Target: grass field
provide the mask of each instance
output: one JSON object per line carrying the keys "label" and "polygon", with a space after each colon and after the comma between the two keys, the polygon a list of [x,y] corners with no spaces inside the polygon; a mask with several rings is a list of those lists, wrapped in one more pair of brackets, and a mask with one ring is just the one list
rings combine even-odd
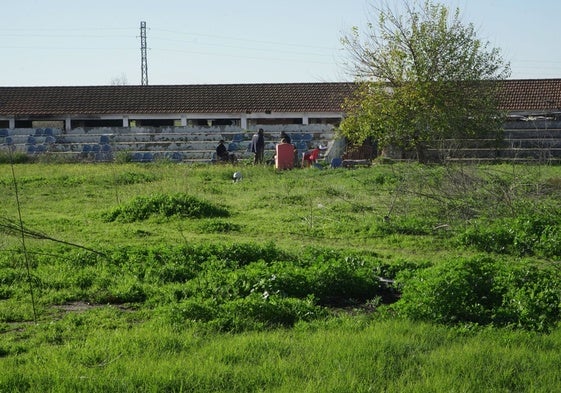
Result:
{"label": "grass field", "polygon": [[[558,323],[561,317],[561,168],[553,166],[509,165],[483,166],[423,166],[415,164],[377,164],[369,168],[320,170],[313,168],[279,172],[268,166],[193,166],[161,162],[148,164],[0,164],[0,367],[0,392],[544,392],[561,391],[561,330]],[[243,173],[241,182],[232,182],[234,170]]]}

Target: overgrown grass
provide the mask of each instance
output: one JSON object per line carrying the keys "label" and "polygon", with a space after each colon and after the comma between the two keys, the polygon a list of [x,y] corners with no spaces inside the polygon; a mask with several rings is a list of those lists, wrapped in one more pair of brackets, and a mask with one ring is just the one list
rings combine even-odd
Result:
{"label": "overgrown grass", "polygon": [[[81,314],[72,314],[45,327],[29,327],[35,345],[17,356],[6,356],[1,359],[0,387],[3,391],[54,392],[83,391],[93,392],[136,391],[248,392],[261,391],[290,392],[376,391],[399,392],[434,391],[438,392],[461,391],[477,392],[504,391],[552,392],[561,384],[557,366],[561,356],[558,348],[559,334],[547,336],[522,332],[487,330],[471,332],[399,320],[377,321],[345,317],[332,324],[302,324],[289,331],[255,332],[233,335],[200,336],[191,330],[177,331],[161,325],[151,323],[139,324],[111,308],[104,308]],[[86,327],[101,320],[112,321],[92,330]]]}
{"label": "overgrown grass", "polygon": [[[555,365],[559,362],[561,299],[560,241],[561,168],[530,166],[475,166],[429,167],[412,164],[381,165],[360,169],[274,171],[270,166],[188,166],[162,162],[151,164],[15,164],[16,194],[9,164],[0,171],[0,191],[4,197],[0,214],[0,391],[397,391],[553,391],[561,389]],[[231,181],[234,170],[243,172],[242,182]]]}

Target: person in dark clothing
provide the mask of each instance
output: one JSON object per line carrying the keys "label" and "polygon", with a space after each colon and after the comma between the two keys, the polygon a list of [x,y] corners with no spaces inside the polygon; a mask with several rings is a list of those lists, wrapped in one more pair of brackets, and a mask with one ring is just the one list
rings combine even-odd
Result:
{"label": "person in dark clothing", "polygon": [[216,148],[216,153],[218,160],[226,162],[232,161],[234,160],[234,156],[228,152],[228,150],[224,144],[224,140],[220,140],[218,145]]}
{"label": "person in dark clothing", "polygon": [[290,144],[291,142],[291,138],[288,133],[287,133],[284,131],[282,131],[280,135],[281,141],[284,139],[286,144],[287,143]]}
{"label": "person in dark clothing", "polygon": [[255,134],[253,136],[250,144],[251,150],[254,154],[254,164],[262,164],[264,159],[264,152],[265,146],[264,133],[263,129],[259,129],[259,131]]}

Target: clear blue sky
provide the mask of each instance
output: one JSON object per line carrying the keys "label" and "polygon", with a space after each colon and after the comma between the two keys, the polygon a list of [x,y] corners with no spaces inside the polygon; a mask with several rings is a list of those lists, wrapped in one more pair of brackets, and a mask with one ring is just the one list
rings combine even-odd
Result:
{"label": "clear blue sky", "polygon": [[[127,84],[140,84],[140,21],[147,22],[148,64],[149,84],[246,83],[279,82],[328,82],[353,80],[344,70],[345,52],[340,44],[340,37],[354,25],[364,27],[371,9],[369,5],[382,0],[97,0],[16,0],[3,2],[0,29],[0,86],[91,85],[102,85],[126,80]],[[464,21],[473,23],[478,28],[479,36],[502,50],[504,57],[511,62],[512,78],[561,78],[561,0],[441,0],[447,6],[460,8]]]}

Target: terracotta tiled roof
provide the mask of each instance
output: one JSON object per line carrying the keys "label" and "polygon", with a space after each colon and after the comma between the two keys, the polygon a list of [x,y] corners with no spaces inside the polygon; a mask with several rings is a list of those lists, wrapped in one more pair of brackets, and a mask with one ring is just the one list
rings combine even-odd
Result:
{"label": "terracotta tiled roof", "polygon": [[557,110],[561,108],[561,79],[529,79],[527,80],[509,80],[501,81],[501,89],[500,100],[502,109],[513,111],[544,111]]}
{"label": "terracotta tiled roof", "polygon": [[[0,115],[9,116],[28,115],[60,115],[75,114],[80,115],[125,114],[218,113],[275,112],[340,112],[344,98],[350,95],[353,89],[354,83],[280,83],[278,84],[241,84],[185,85],[124,86],[77,86],[55,87],[0,87]],[[501,108],[510,111],[547,111],[561,108],[561,79],[532,79],[530,80],[506,80],[500,82],[500,98]]]}
{"label": "terracotta tiled roof", "polygon": [[275,112],[340,112],[343,99],[350,94],[353,83],[289,83],[285,84],[242,84],[186,85],[122,86],[79,86],[57,87],[0,87],[0,115],[10,116],[26,115],[100,114],[153,113],[218,113]]}

